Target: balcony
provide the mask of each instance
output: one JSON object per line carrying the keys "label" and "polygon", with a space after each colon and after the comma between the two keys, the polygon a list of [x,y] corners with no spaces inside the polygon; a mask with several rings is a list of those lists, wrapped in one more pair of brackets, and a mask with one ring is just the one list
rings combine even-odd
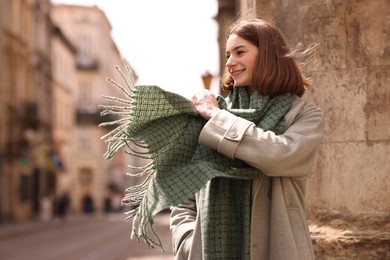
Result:
{"label": "balcony", "polygon": [[37,130],[39,125],[38,110],[38,104],[35,102],[27,102],[22,105],[22,108],[19,117],[21,125],[25,128],[36,130]]}
{"label": "balcony", "polygon": [[76,59],[76,61],[77,69],[80,70],[95,71],[99,69],[99,66],[97,60],[87,55],[78,55]]}
{"label": "balcony", "polygon": [[[78,125],[96,125],[96,126],[104,122],[117,120],[118,118],[113,115],[108,115],[102,116],[100,115],[101,111],[100,109],[93,109],[95,110],[79,108],[77,110],[76,121]],[[111,129],[115,128],[115,126],[111,127],[107,126],[105,127]]]}

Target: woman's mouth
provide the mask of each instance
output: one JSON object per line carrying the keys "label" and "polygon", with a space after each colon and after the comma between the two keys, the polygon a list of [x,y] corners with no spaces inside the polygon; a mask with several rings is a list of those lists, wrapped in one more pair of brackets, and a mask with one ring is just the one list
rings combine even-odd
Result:
{"label": "woman's mouth", "polygon": [[242,70],[237,70],[233,71],[230,73],[233,77],[238,75],[245,71],[245,69],[240,69]]}

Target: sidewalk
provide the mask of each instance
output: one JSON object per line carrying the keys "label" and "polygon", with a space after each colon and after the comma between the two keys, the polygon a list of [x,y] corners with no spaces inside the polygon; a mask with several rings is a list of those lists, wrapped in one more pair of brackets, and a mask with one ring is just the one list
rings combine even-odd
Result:
{"label": "sidewalk", "polygon": [[57,226],[64,222],[79,223],[83,223],[88,221],[92,218],[97,218],[100,216],[95,216],[79,215],[73,214],[68,216],[64,219],[54,218],[50,221],[46,222],[39,219],[35,220],[31,220],[23,222],[14,223],[4,223],[0,224],[0,241],[6,239],[17,236],[29,234],[46,229],[52,228]]}
{"label": "sidewalk", "polygon": [[[11,247],[18,248],[29,239],[42,239],[49,233],[48,238],[54,234],[60,234],[67,231],[67,226],[73,230],[85,229],[92,237],[94,233],[93,228],[102,227],[100,230],[102,236],[97,240],[93,238],[83,240],[82,246],[78,243],[77,245],[72,242],[67,241],[61,251],[72,254],[72,259],[85,259],[80,256],[89,257],[93,251],[96,258],[84,258],[87,259],[103,259],[110,250],[118,250],[112,255],[112,259],[129,260],[173,260],[172,248],[171,243],[169,227],[169,214],[163,214],[156,216],[155,221],[156,229],[164,243],[165,252],[156,249],[150,249],[141,241],[139,245],[136,241],[129,241],[125,246],[122,239],[118,245],[112,237],[118,235],[123,236],[123,228],[115,228],[119,226],[123,227],[122,223],[125,219],[122,212],[114,213],[90,215],[79,214],[70,214],[64,219],[56,218],[48,222],[41,221],[40,219],[17,223],[6,223],[0,224],[0,243],[3,247],[9,243],[13,243]],[[40,252],[35,252],[34,248],[30,248],[33,252],[28,255],[35,259],[45,259],[43,258],[36,258],[42,256]],[[51,246],[46,245],[45,250],[46,254],[50,254]],[[111,242],[102,242],[105,234]],[[21,253],[19,259],[26,259],[24,253]],[[84,248],[90,248],[92,251],[83,252]],[[119,234],[117,231],[110,232],[113,230],[121,230]],[[128,239],[129,235],[126,230],[126,238]],[[58,243],[57,239],[54,243]],[[29,243],[30,245],[35,243]]]}

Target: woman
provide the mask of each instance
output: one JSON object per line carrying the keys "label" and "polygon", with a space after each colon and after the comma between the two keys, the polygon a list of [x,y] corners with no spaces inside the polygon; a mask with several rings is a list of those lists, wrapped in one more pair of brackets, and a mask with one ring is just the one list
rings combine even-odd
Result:
{"label": "woman", "polygon": [[[215,178],[199,192],[181,204],[171,209],[171,227],[175,259],[301,259],[315,259],[305,214],[305,187],[307,178],[312,172],[315,160],[316,150],[322,139],[324,128],[323,114],[319,108],[301,99],[310,82],[302,74],[292,53],[280,31],[272,24],[259,19],[253,19],[246,21],[239,21],[231,27],[226,46],[226,72],[222,82],[225,89],[231,91],[223,108],[213,94],[205,90],[195,95],[192,99],[193,104],[199,115],[207,121],[200,133],[199,143],[235,160],[240,160],[259,171],[259,175],[251,180],[248,187],[245,181],[234,179],[230,180],[237,187],[247,187],[237,192],[231,187],[225,189],[227,178]],[[230,200],[228,192],[235,192],[233,197],[240,197],[243,203],[231,203],[229,207],[212,211],[214,207],[218,206],[225,200]],[[258,110],[263,115],[264,110],[272,111],[261,118],[248,116],[232,112],[232,111],[251,111]],[[248,233],[244,224],[247,219],[232,220],[230,214],[234,214],[235,207],[248,216]],[[218,219],[210,224],[208,219],[216,215]],[[265,121],[275,121],[266,127],[262,127]],[[250,196],[240,196],[248,189]],[[273,115],[280,113],[276,120]],[[253,107],[256,102],[261,105]]]}

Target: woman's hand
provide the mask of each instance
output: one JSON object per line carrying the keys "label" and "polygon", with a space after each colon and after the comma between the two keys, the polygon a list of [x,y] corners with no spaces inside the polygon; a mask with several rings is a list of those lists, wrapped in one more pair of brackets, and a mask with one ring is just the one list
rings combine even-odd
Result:
{"label": "woman's hand", "polygon": [[193,96],[191,100],[192,100],[194,107],[197,111],[199,115],[203,117],[204,119],[208,120],[220,110],[218,103],[214,94],[209,91],[205,89],[197,93]]}

